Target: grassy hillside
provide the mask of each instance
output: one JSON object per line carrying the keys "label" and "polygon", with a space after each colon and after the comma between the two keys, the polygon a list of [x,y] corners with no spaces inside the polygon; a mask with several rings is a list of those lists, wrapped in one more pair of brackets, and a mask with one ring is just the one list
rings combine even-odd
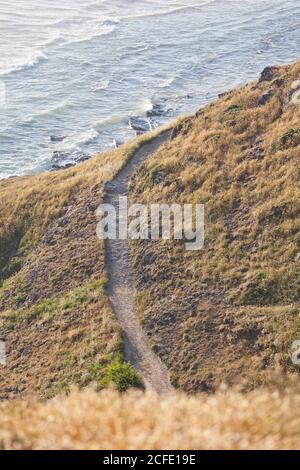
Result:
{"label": "grassy hillside", "polygon": [[261,80],[228,93],[176,127],[171,142],[164,145],[150,161],[146,162],[136,174],[131,186],[132,200],[147,203],[161,202],[172,203],[205,203],[205,247],[199,252],[186,251],[182,241],[134,243],[135,266],[139,313],[154,348],[169,367],[174,385],[189,391],[212,391],[223,381],[230,383],[242,382],[247,389],[270,382],[270,371],[280,369],[283,373],[299,371],[291,364],[291,343],[300,337],[300,123],[300,106],[291,103],[293,82],[300,79],[300,62],[290,66],[269,68],[262,75]]}
{"label": "grassy hillside", "polygon": [[[175,124],[171,139],[136,172],[130,187],[132,201],[148,203],[205,203],[205,247],[199,252],[186,251],[182,241],[136,242],[132,243],[138,312],[154,349],[168,366],[174,386],[190,392],[216,392],[189,396],[179,392],[161,397],[139,391],[119,393],[115,390],[98,390],[112,386],[122,392],[131,386],[140,387],[140,380],[130,365],[124,362],[121,331],[108,300],[106,289],[107,277],[103,244],[96,237],[95,210],[103,199],[104,183],[112,178],[140,146],[154,135],[141,137],[115,151],[97,155],[89,161],[68,170],[0,182],[0,338],[6,339],[8,364],[0,369],[0,399],[23,396],[24,400],[1,401],[0,409],[0,449],[133,449],[213,449],[290,449],[299,447],[299,412],[298,367],[291,364],[291,344],[300,337],[300,159],[300,105],[291,103],[293,82],[300,79],[300,62],[291,66],[268,68],[262,75],[261,80],[223,95],[219,100]],[[97,390],[73,391],[73,384],[82,388],[95,381]],[[71,393],[43,402],[28,397],[36,396],[48,399],[65,392]],[[230,385],[239,384],[239,388],[219,388],[224,382]]]}
{"label": "grassy hillside", "polygon": [[121,395],[113,391],[104,391],[99,394],[91,391],[73,392],[68,398],[58,398],[47,403],[35,402],[27,403],[23,401],[1,403],[0,408],[0,449],[115,449],[248,449],[298,449],[300,436],[299,425],[299,417],[300,404],[299,391],[293,390],[282,393],[274,392],[258,391],[245,394],[235,391],[228,392],[224,391],[210,396],[188,396],[177,394],[161,397],[147,393],[129,392]]}
{"label": "grassy hillside", "polygon": [[[245,390],[272,383],[279,371],[283,374],[299,372],[291,363],[291,343],[300,337],[299,233],[300,223],[299,147],[300,143],[299,106],[291,103],[293,81],[300,78],[300,63],[289,66],[271,68],[264,72],[261,80],[223,95],[219,100],[176,124],[170,141],[136,172],[131,185],[131,198],[139,202],[205,203],[206,225],[205,248],[198,252],[187,252],[182,242],[140,242],[133,245],[138,312],[154,348],[169,368],[173,384],[187,391],[215,391],[222,382],[242,384]],[[121,391],[131,384],[138,385],[138,378],[122,357],[123,347],[121,333],[106,294],[106,270],[103,244],[97,240],[95,210],[102,200],[104,183],[113,177],[144,141],[152,139],[154,134],[141,137],[115,151],[97,155],[89,161],[68,170],[29,177],[15,178],[0,182],[0,336],[6,339],[8,358],[7,366],[0,368],[0,398],[8,398],[35,393],[47,399],[78,384],[81,388],[94,380],[101,389],[113,382]]]}
{"label": "grassy hillside", "polygon": [[5,338],[7,350],[7,366],[0,368],[0,398],[8,398],[35,393],[47,398],[69,389],[73,383],[83,386],[94,380],[103,387],[113,380],[121,390],[126,383],[138,383],[135,374],[122,360],[123,347],[120,329],[109,304],[105,288],[107,278],[103,243],[97,239],[95,210],[102,201],[104,183],[113,177],[143,142],[153,138],[151,134],[137,139],[117,150],[100,154],[89,161],[68,170],[21,178],[14,178],[0,182],[0,338]]}

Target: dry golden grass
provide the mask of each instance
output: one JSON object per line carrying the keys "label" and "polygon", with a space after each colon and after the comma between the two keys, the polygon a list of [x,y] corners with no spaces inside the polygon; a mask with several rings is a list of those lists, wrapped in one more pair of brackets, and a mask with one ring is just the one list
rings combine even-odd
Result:
{"label": "dry golden grass", "polygon": [[63,391],[68,391],[72,384],[83,386],[94,380],[104,383],[109,366],[115,367],[117,372],[135,380],[134,374],[122,364],[122,341],[120,329],[112,311],[105,288],[106,269],[103,243],[96,238],[96,209],[103,199],[103,184],[114,176],[140,146],[160,133],[162,129],[140,137],[114,151],[99,154],[90,160],[71,169],[22,178],[15,178],[0,182],[0,337],[5,339],[7,351],[7,364],[5,368],[0,366],[0,395],[2,399],[36,394],[47,399]]}
{"label": "dry golden grass", "polygon": [[[272,82],[253,83],[227,94],[195,115],[182,120],[175,129],[172,139],[138,171],[132,185],[132,195],[140,202],[198,202],[206,204],[206,245],[200,253],[187,253],[182,243],[140,243],[135,245],[135,269],[139,293],[138,300],[139,312],[155,349],[169,368],[174,385],[190,391],[215,391],[223,380],[232,383],[243,381],[246,389],[268,384],[268,370],[280,366],[283,372],[298,371],[290,362],[290,343],[300,335],[299,238],[300,225],[299,120],[300,107],[290,104],[292,82],[300,77],[300,68],[298,64],[276,68]],[[100,377],[99,362],[107,353],[106,340],[114,343],[111,360],[120,351],[119,332],[104,290],[97,302],[93,294],[83,301],[77,291],[106,277],[103,245],[96,238],[95,208],[102,200],[104,182],[111,179],[141,145],[160,131],[141,137],[112,152],[106,152],[69,170],[0,182],[0,282],[0,335],[8,337],[8,371],[1,392],[3,398],[38,392],[46,398],[81,381],[92,370],[91,381],[95,370],[92,363],[80,360],[87,354],[96,361],[96,375]],[[89,323],[93,317],[104,334],[105,342],[92,335],[99,349],[87,347],[82,339],[89,335]],[[61,339],[68,351],[56,361],[57,344]],[[69,318],[62,310],[63,303],[72,304]],[[262,94],[272,91],[272,97],[260,105]],[[36,411],[60,404],[34,405]],[[27,321],[36,310],[40,313],[36,321]],[[45,382],[40,385],[35,382],[40,375]],[[119,397],[120,404],[129,397]],[[70,372],[75,363],[75,376]]]}
{"label": "dry golden grass", "polygon": [[69,397],[59,397],[47,403],[18,401],[0,404],[0,449],[102,449],[106,450],[145,449],[153,450],[190,449],[299,449],[300,435],[300,394],[289,390],[284,393],[261,391],[244,394],[237,391],[222,391],[210,396],[188,396],[177,393],[173,395],[160,397],[153,394],[133,391],[122,394],[109,390],[99,393],[89,390],[80,393],[74,390]]}
{"label": "dry golden grass", "polygon": [[139,137],[113,151],[101,153],[89,160],[70,169],[26,177],[18,177],[0,181],[0,281],[6,277],[6,272],[10,273],[7,265],[14,257],[23,256],[30,251],[43,234],[46,228],[54,221],[60,217],[65,207],[71,204],[81,194],[111,179],[126,163],[140,146],[151,139],[163,130],[160,129],[151,133]]}
{"label": "dry golden grass", "polygon": [[[243,88],[231,91],[181,124],[174,133],[174,139],[163,146],[136,174],[131,188],[133,201],[149,203],[205,203],[205,248],[198,252],[187,252],[182,242],[141,242],[135,244],[135,267],[137,282],[139,311],[154,347],[171,371],[173,384],[194,391],[215,389],[220,379],[232,382],[245,378],[250,388],[264,381],[265,372],[279,363],[285,371],[293,367],[290,360],[290,350],[292,341],[300,337],[299,309],[300,295],[300,130],[299,126],[300,106],[291,103],[293,81],[300,79],[300,63],[274,69],[273,81],[251,83]],[[289,334],[290,343],[286,340],[285,327]]]}
{"label": "dry golden grass", "polygon": [[68,393],[73,384],[83,387],[92,382],[100,382],[103,378],[108,367],[115,362],[122,353],[122,341],[120,327],[112,312],[105,291],[106,279],[88,283],[62,296],[58,296],[53,299],[47,299],[28,308],[3,312],[0,318],[0,326],[1,336],[5,338],[7,350],[7,366],[0,366],[0,399],[10,399],[20,395],[28,397],[35,396],[50,398],[61,393]]}

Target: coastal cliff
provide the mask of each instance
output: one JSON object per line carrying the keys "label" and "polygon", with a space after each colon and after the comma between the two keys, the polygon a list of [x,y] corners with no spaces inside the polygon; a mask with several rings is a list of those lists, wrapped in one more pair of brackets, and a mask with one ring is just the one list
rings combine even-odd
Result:
{"label": "coastal cliff", "polygon": [[[171,136],[136,169],[130,182],[129,195],[134,202],[199,203],[205,204],[205,246],[200,252],[188,252],[180,241],[135,242],[131,243],[137,312],[153,350],[168,369],[173,387],[189,392],[213,393],[223,384],[238,386],[247,393],[259,387],[274,389],[298,380],[299,367],[291,362],[291,346],[300,336],[299,236],[300,230],[300,129],[299,125],[300,109],[295,94],[300,86],[300,62],[288,66],[268,67],[257,81],[224,94],[217,101],[171,125]],[[32,396],[50,398],[62,393],[69,393],[74,385],[83,388],[94,382],[99,390],[113,385],[122,392],[132,386],[141,386],[141,378],[124,357],[124,335],[109,298],[107,287],[107,261],[104,244],[96,237],[96,209],[105,197],[107,185],[145,144],[157,138],[162,131],[157,130],[69,169],[27,177],[14,178],[0,182],[0,337],[6,341],[7,365],[0,367],[0,398],[7,399]],[[3,404],[5,413],[14,408]],[[135,401],[146,399],[136,395]],[[229,399],[227,410],[233,409]]]}

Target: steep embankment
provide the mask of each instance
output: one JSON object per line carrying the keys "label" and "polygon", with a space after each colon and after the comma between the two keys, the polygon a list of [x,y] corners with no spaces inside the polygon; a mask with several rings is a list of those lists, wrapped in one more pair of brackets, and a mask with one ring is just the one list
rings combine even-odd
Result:
{"label": "steep embankment", "polygon": [[156,134],[138,138],[118,150],[97,155],[89,161],[69,170],[23,178],[16,178],[0,182],[0,313],[0,337],[6,341],[7,363],[5,367],[0,366],[0,397],[5,398],[36,393],[46,398],[70,389],[72,383],[83,387],[94,380],[102,387],[113,381],[120,390],[139,383],[135,373],[123,360],[123,341],[120,327],[112,311],[106,289],[107,279],[104,246],[96,237],[96,209],[103,200],[105,182],[112,179],[141,146]]}
{"label": "steep embankment", "polygon": [[[193,116],[182,121],[173,131],[172,138],[138,169],[131,183],[131,197],[139,202],[204,203],[206,222],[205,248],[199,252],[187,252],[182,242],[142,242],[134,244],[134,265],[138,311],[154,350],[169,369],[173,385],[192,391],[213,391],[221,381],[242,382],[248,388],[271,382],[270,372],[299,370],[290,362],[291,344],[300,335],[299,304],[299,230],[300,226],[299,187],[299,105],[292,103],[293,84],[300,76],[300,63],[291,66],[266,69],[259,82],[228,93]],[[107,295],[107,276],[103,244],[97,239],[95,210],[104,197],[104,183],[113,179],[130,159],[144,143],[154,136],[139,138],[115,151],[102,154],[74,168],[60,172],[0,182],[0,280],[0,337],[5,338],[7,349],[7,366],[0,369],[0,389],[2,399],[36,392],[45,398],[70,389],[71,384],[84,386],[95,380],[102,388],[113,381],[119,389],[138,384],[139,380],[132,368],[124,362],[124,346],[120,329]],[[121,323],[131,316],[133,287],[130,279],[130,288],[120,293],[110,284],[111,300]],[[146,367],[132,343],[135,326],[122,323],[125,333],[125,355],[144,373]],[[117,272],[116,262],[119,255],[128,263],[130,252],[127,244],[108,256],[111,280]]]}
{"label": "steep embankment", "polygon": [[184,122],[174,130],[172,140],[164,145],[136,174],[131,185],[132,200],[140,202],[193,203],[205,203],[205,248],[198,252],[187,252],[182,242],[144,241],[134,244],[134,262],[139,313],[154,349],[169,368],[174,385],[189,391],[213,391],[222,380],[230,383],[242,382],[247,389],[272,381],[272,371],[293,372],[299,369],[291,363],[291,344],[300,337],[300,272],[299,267],[300,245],[300,106],[292,98],[300,76],[300,63],[291,66],[267,68],[259,81],[228,93]]}

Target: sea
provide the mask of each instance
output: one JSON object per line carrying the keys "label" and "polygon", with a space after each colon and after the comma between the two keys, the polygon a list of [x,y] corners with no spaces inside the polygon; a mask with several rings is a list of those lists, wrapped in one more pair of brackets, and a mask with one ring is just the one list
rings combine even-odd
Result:
{"label": "sea", "polygon": [[25,175],[67,167],[84,160],[98,152],[114,148],[136,135],[162,125],[180,115],[191,113],[217,97],[221,93],[256,78],[264,67],[271,64],[283,64],[299,59],[300,39],[300,0],[47,0],[0,0],[0,179],[18,175]]}

